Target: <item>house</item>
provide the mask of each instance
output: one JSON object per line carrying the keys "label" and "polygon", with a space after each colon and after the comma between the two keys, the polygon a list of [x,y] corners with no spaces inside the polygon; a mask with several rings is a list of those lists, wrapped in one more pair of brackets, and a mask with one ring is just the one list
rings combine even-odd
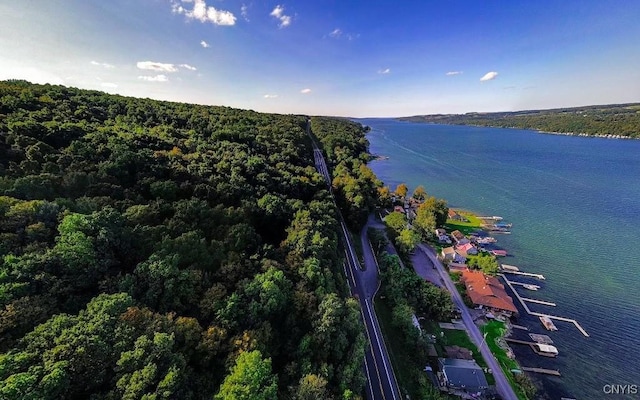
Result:
{"label": "house", "polygon": [[448,212],[448,219],[450,219],[456,221],[462,221],[463,219],[463,217],[454,210],[453,209],[449,209]]}
{"label": "house", "polygon": [[460,263],[452,262],[448,264],[449,270],[451,272],[462,272],[468,269],[467,265],[463,263]]}
{"label": "house", "polygon": [[450,244],[451,242],[451,240],[448,235],[445,229],[439,228],[435,230],[435,234],[438,239],[440,243],[445,243]]}
{"label": "house", "polygon": [[475,255],[479,254],[477,249],[473,244],[469,243],[465,243],[465,244],[457,246],[456,251],[463,256],[466,257],[469,255]]}
{"label": "house", "polygon": [[460,245],[465,244],[470,242],[464,235],[463,233],[458,230],[454,230],[451,234],[451,235],[454,239],[458,245]]}
{"label": "house", "polygon": [[490,309],[510,315],[518,312],[511,297],[506,292],[504,287],[497,278],[486,275],[480,271],[474,271],[468,270],[462,272],[461,280],[465,285],[467,290],[467,294],[471,300],[476,306]]}
{"label": "house", "polygon": [[457,253],[454,248],[452,246],[445,248],[442,249],[441,254],[442,260],[445,261],[459,263],[464,263],[466,260],[466,258]]}
{"label": "house", "polygon": [[394,207],[394,212],[399,212],[404,214],[405,213],[405,209],[401,206],[400,207],[399,205]]}
{"label": "house", "polygon": [[461,391],[471,394],[481,394],[489,388],[486,378],[482,369],[474,360],[439,358],[438,360],[440,372],[440,379],[441,387],[452,392]]}

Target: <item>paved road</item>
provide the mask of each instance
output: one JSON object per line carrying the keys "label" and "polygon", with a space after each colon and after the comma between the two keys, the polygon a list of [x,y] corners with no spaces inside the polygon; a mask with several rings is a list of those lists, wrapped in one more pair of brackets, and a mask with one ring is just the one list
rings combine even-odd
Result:
{"label": "paved road", "polygon": [[[399,390],[377,318],[374,311],[372,301],[378,287],[378,278],[376,266],[372,251],[369,245],[364,246],[364,254],[365,270],[361,269],[350,236],[343,218],[339,214],[339,220],[346,255],[345,272],[351,293],[360,301],[361,312],[369,345],[366,349],[364,363],[367,382],[365,389],[367,398],[371,400],[401,400]],[[322,153],[314,142],[314,158],[317,169],[323,176],[328,184],[331,192],[331,179]],[[366,226],[363,230],[365,237],[360,239],[364,242],[366,238]]]}
{"label": "paved road", "polygon": [[421,243],[419,247],[429,259],[431,263],[435,266],[444,282],[445,286],[451,293],[454,304],[459,307],[462,312],[462,318],[471,339],[479,349],[484,359],[493,372],[496,383],[497,391],[504,400],[517,400],[517,396],[511,387],[499,364],[490,351],[479,329],[475,324],[469,311],[465,305],[461,297],[449,275],[437,258],[434,250],[430,247]]}

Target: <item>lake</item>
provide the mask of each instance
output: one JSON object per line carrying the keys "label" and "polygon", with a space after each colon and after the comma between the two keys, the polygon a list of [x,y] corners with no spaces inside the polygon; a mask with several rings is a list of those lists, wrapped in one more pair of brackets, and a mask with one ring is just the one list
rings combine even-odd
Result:
{"label": "lake", "polygon": [[[526,271],[545,275],[546,281],[510,278],[517,281],[540,284],[542,288],[536,292],[518,289],[522,296],[558,303],[556,307],[529,304],[531,310],[576,319],[591,336],[585,338],[573,324],[557,321],[558,332],[546,332],[537,318],[525,314],[518,318],[518,323],[529,327],[532,333],[550,334],[560,354],[555,360],[537,356],[526,346],[512,345],[522,366],[559,369],[563,377],[531,376],[545,390],[541,398],[573,397],[579,399],[638,398],[638,394],[607,396],[604,392],[605,385],[640,385],[640,249],[636,242],[640,225],[640,141],[541,134],[534,131],[411,123],[385,119],[358,119],[373,129],[368,135],[371,153],[390,158],[371,162],[370,166],[380,179],[393,190],[398,183],[406,182],[411,191],[418,185],[423,185],[429,194],[447,200],[450,207],[466,209],[485,215],[498,215],[513,224],[512,235],[494,235],[510,255],[500,261],[517,266]],[[520,337],[528,339],[527,332],[515,332]]]}

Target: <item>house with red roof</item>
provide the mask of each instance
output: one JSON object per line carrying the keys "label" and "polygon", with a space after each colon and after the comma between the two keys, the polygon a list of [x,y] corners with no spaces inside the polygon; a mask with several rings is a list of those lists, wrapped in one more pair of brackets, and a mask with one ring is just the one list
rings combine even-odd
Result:
{"label": "house with red roof", "polygon": [[510,315],[513,313],[517,313],[517,309],[514,304],[512,299],[506,292],[504,287],[497,278],[483,274],[483,272],[475,270],[467,270],[462,272],[461,280],[465,285],[467,290],[467,294],[473,303],[477,306]]}

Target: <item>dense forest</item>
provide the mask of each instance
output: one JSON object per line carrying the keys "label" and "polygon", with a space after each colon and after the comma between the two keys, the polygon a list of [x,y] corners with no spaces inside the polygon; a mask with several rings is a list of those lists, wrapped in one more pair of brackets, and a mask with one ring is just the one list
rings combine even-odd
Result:
{"label": "dense forest", "polygon": [[399,119],[414,122],[425,122],[443,124],[484,126],[535,130],[552,133],[578,134],[592,136],[608,136],[634,138],[640,138],[640,103],[628,104],[592,106],[545,110],[537,110],[513,112],[452,114],[423,115],[403,118]]}
{"label": "dense forest", "polygon": [[[123,97],[53,85],[36,85],[21,81],[0,81],[0,398],[7,399],[320,399],[358,399],[364,382],[362,363],[365,342],[357,300],[348,298],[342,270],[337,232],[337,211],[320,174],[314,168],[311,139],[306,133],[308,117],[265,114],[222,107],[201,106]],[[335,194],[354,228],[360,225],[375,201],[379,183],[365,164],[367,147],[363,126],[339,119],[311,118],[311,127],[333,166]]]}

